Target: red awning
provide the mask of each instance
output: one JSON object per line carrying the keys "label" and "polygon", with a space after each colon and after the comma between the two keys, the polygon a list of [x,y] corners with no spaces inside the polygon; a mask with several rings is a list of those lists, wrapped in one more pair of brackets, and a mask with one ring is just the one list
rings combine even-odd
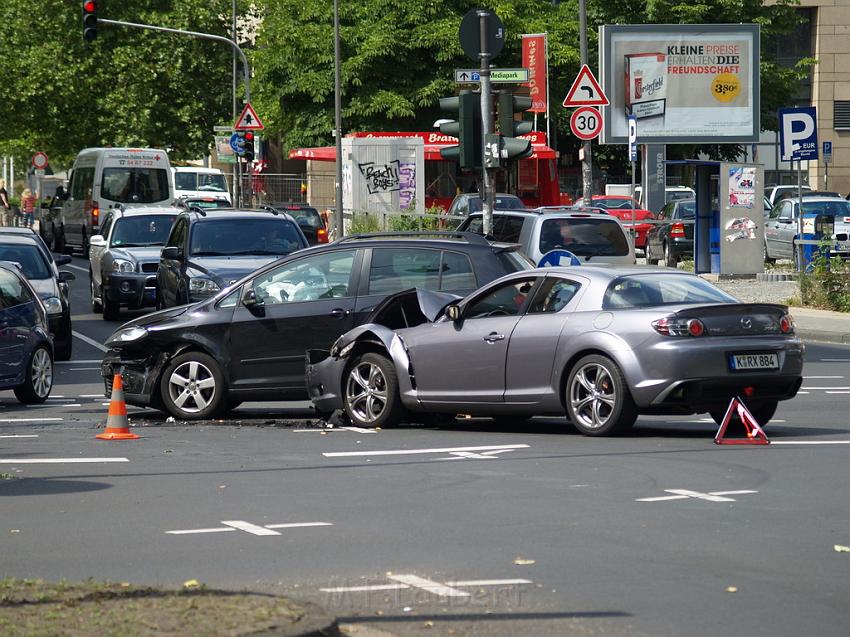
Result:
{"label": "red awning", "polygon": [[332,147],[324,147],[302,148],[291,150],[288,156],[289,159],[326,161],[335,161],[336,156],[335,147],[331,146]]}
{"label": "red awning", "polygon": [[[288,156],[289,159],[322,161],[335,161],[336,155],[334,146],[328,147],[320,147],[293,149]],[[446,147],[446,145],[433,144],[424,144],[424,159],[427,161],[445,161],[440,154],[440,149]],[[556,159],[555,151],[546,145],[538,144],[533,144],[532,147],[534,152],[530,159]]]}

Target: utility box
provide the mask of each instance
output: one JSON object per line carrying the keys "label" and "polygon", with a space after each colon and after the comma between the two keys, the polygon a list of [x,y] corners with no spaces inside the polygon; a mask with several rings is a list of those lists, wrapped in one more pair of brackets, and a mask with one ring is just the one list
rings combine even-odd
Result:
{"label": "utility box", "polygon": [[343,208],[346,215],[365,211],[373,213],[425,212],[424,178],[424,146],[422,138],[410,137],[382,137],[368,137],[346,138],[342,139]]}
{"label": "utility box", "polygon": [[764,182],[764,170],[762,165],[724,162],[720,164],[719,239],[719,273],[733,275],[752,275],[764,271],[764,208],[763,204]]}

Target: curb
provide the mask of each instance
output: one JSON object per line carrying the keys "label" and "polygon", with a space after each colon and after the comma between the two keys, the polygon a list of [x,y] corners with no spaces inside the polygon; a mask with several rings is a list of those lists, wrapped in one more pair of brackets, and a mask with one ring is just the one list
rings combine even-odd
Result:
{"label": "curb", "polygon": [[343,637],[336,618],[327,613],[325,609],[314,603],[298,600],[292,600],[304,609],[304,614],[297,627],[280,627],[247,634],[251,637]]}
{"label": "curb", "polygon": [[850,333],[835,332],[813,329],[801,329],[797,327],[796,332],[797,336],[804,341],[811,341],[838,344],[850,344]]}
{"label": "curb", "polygon": [[785,272],[786,273],[765,272],[765,273],[756,273],[756,281],[761,282],[770,282],[793,281],[798,281],[798,274]]}

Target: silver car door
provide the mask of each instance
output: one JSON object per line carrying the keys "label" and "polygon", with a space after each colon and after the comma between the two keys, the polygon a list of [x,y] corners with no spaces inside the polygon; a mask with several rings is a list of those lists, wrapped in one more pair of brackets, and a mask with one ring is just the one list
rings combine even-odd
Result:
{"label": "silver car door", "polygon": [[793,242],[797,229],[794,207],[793,201],[785,200],[780,212],[779,234],[780,252],[780,256],[786,258],[793,258]]}
{"label": "silver car door", "polygon": [[418,398],[424,403],[502,403],[504,394],[506,355],[510,338],[536,280],[535,277],[519,277],[488,288],[464,305],[461,319],[455,322],[445,321],[402,331],[411,359]]}
{"label": "silver car door", "polygon": [[552,384],[552,374],[557,344],[565,322],[569,320],[570,309],[585,281],[577,277],[548,276],[537,289],[524,316],[520,319],[511,336],[507,351],[505,402],[514,403],[536,403],[557,401],[558,388]]}
{"label": "silver car door", "polygon": [[103,237],[107,243],[102,246],[90,246],[89,253],[91,276],[95,284],[94,289],[100,292],[102,297],[101,285],[102,287],[102,263],[104,254],[107,249],[111,227],[113,224],[113,216],[110,212],[106,217],[100,229]]}

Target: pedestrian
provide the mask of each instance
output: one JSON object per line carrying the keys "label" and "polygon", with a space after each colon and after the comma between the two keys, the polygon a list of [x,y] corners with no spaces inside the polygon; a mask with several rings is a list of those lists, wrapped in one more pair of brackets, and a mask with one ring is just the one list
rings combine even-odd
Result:
{"label": "pedestrian", "polygon": [[8,198],[8,193],[5,187],[5,180],[0,179],[0,225],[6,226],[11,224],[10,214],[11,208]]}
{"label": "pedestrian", "polygon": [[34,212],[36,203],[36,199],[29,188],[23,189],[21,200],[21,210],[23,214],[23,222],[25,227],[31,228],[34,223]]}

